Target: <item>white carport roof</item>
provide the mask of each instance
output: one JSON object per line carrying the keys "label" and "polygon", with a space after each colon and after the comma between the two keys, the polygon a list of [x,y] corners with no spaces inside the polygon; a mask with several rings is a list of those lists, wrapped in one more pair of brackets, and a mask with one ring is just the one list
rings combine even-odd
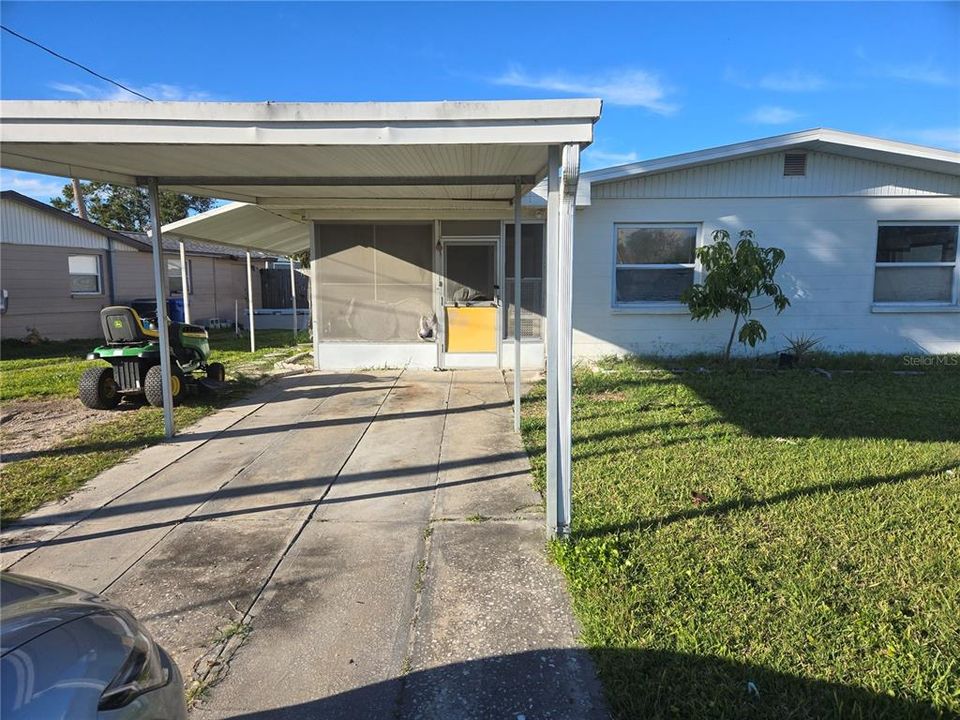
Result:
{"label": "white carport roof", "polygon": [[[579,178],[580,150],[591,142],[602,103],[597,99],[530,101],[330,104],[118,103],[43,101],[0,101],[0,166],[13,169],[148,187],[153,226],[159,226],[159,187],[257,204],[261,214],[243,210],[256,223],[268,221],[259,236],[248,229],[242,242],[246,248],[279,251],[283,242],[276,233],[276,224],[262,212],[288,213],[302,219],[310,207],[330,207],[335,201],[353,209],[384,207],[399,211],[404,209],[512,207],[519,218],[521,196],[548,177],[546,234],[547,282],[547,485],[546,520],[550,535],[570,532],[572,325],[572,262],[574,203]],[[158,323],[165,431],[168,438],[174,434],[170,349],[167,323]],[[158,310],[166,306],[160,241],[161,231],[153,240],[154,285]],[[520,366],[519,287],[517,283],[515,357]],[[514,407],[519,431],[520,373],[514,373]],[[252,282],[248,264],[248,293],[252,323]],[[234,209],[227,208],[219,222],[232,222]]]}
{"label": "white carport roof", "polygon": [[243,247],[254,247],[276,255],[288,255],[309,249],[310,229],[307,223],[286,218],[256,205],[235,202],[162,226],[163,239],[189,240],[200,242]]}
{"label": "white carport roof", "polygon": [[325,199],[436,201],[510,201],[518,178],[527,192],[545,174],[547,146],[574,143],[589,145],[602,102],[598,99],[391,103],[216,103],[45,101],[0,101],[0,137],[5,168],[133,185],[155,177],[159,184],[178,191],[257,204],[266,207],[302,209]]}

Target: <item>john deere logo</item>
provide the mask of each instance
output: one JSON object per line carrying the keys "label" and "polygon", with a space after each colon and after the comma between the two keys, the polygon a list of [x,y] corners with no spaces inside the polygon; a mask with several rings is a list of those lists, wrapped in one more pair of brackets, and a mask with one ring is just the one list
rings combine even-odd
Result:
{"label": "john deere logo", "polygon": [[113,324],[114,328],[121,329],[123,328],[123,323],[122,319],[117,318],[113,320]]}

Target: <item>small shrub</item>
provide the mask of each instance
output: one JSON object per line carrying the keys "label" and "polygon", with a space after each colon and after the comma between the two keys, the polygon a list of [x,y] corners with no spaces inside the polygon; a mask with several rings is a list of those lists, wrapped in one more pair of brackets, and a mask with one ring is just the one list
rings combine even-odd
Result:
{"label": "small shrub", "polygon": [[794,337],[790,336],[784,336],[787,343],[786,351],[793,356],[797,365],[803,364],[804,360],[813,350],[818,345],[822,342],[822,338],[819,338],[812,335],[801,334]]}

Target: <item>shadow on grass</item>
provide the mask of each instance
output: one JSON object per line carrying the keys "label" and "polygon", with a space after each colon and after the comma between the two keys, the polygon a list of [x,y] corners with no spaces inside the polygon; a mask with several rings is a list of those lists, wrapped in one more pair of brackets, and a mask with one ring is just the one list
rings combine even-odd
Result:
{"label": "shadow on grass", "polygon": [[947,366],[913,375],[896,375],[888,370],[846,372],[834,371],[828,376],[806,369],[777,371],[741,363],[704,372],[676,367],[673,361],[664,361],[659,370],[671,374],[667,377],[611,379],[609,386],[682,384],[729,422],[754,437],[849,438],[898,439],[914,441],[960,441],[960,367]]}
{"label": "shadow on grass", "polygon": [[[387,422],[391,420],[407,420],[426,417],[475,412],[481,410],[511,406],[510,402],[503,402],[453,408],[443,408],[430,410],[360,415],[319,420],[300,419],[284,423],[279,422],[268,426],[237,427],[207,432],[193,432],[188,429],[178,434],[177,439],[183,441],[204,441],[216,438],[229,439],[266,435],[277,435],[296,430],[318,429],[328,427]],[[86,442],[75,445],[57,447],[50,449],[4,454],[4,462],[13,462],[48,456],[66,457],[96,452],[137,449],[163,439],[162,431],[133,439],[101,442]],[[333,390],[307,395],[301,392],[296,395],[301,398],[321,399],[339,394],[372,391],[377,388],[364,388],[340,387]],[[213,409],[219,409],[222,405],[216,404]],[[285,395],[284,400],[292,399]]]}
{"label": "shadow on grass", "polygon": [[928,475],[937,475],[956,468],[955,463],[941,466],[921,468],[889,476],[877,475],[848,480],[797,488],[781,493],[761,498],[744,498],[699,508],[693,508],[657,517],[638,520],[634,522],[585,528],[574,532],[574,538],[593,537],[627,531],[645,531],[657,529],[678,522],[704,517],[715,517],[725,515],[731,512],[765,508],[775,505],[789,502],[805,497],[842,492],[858,491],[885,485],[895,485]]}
{"label": "shadow on grass", "polygon": [[103,344],[103,338],[93,338],[62,341],[47,341],[34,345],[26,343],[20,340],[8,339],[0,342],[0,355],[5,360],[34,359],[45,359],[54,358],[62,360],[83,360],[86,354],[98,345]]}
{"label": "shadow on grass", "polygon": [[[462,720],[517,717],[592,720],[609,717],[637,720],[727,718],[749,720],[780,720],[919,719],[947,717],[933,707],[905,698],[892,697],[837,683],[820,681],[712,657],[702,657],[655,650],[599,649],[589,652],[579,648],[560,648],[487,657],[418,671],[326,697],[260,710],[223,715],[238,720],[285,720],[336,717],[455,718]],[[618,688],[609,715],[596,681],[593,665],[606,686]],[[223,706],[243,704],[242,699],[223,697]],[[215,688],[211,702],[216,708],[218,697]]]}

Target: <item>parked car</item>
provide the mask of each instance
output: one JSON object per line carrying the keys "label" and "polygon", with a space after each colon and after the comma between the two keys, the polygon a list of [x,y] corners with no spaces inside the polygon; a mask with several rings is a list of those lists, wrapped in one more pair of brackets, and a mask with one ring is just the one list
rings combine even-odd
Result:
{"label": "parked car", "polygon": [[129,611],[93,593],[3,571],[0,575],[0,715],[5,720],[57,720],[62,719],[131,720],[179,720],[187,717],[182,679],[174,662]]}

